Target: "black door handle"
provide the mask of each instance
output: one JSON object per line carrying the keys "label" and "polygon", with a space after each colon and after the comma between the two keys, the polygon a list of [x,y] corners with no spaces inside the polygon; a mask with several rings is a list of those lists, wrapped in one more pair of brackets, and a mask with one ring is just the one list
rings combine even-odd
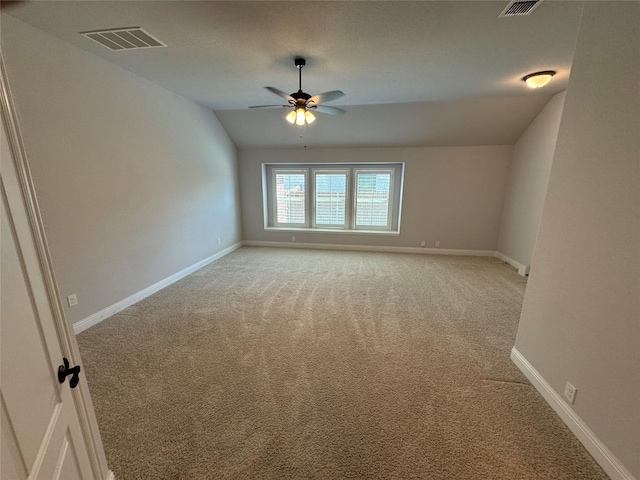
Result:
{"label": "black door handle", "polygon": [[60,383],[64,383],[65,380],[68,375],[72,375],[70,382],[70,388],[75,388],[79,381],[79,375],[81,368],[79,365],[69,369],[69,362],[67,358],[63,358],[64,365],[60,365],[58,369],[58,379]]}

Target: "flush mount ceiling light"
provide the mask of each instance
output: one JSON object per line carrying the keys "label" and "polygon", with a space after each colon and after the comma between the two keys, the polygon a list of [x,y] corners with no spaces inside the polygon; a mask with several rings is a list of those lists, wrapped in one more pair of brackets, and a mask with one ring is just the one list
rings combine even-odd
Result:
{"label": "flush mount ceiling light", "polygon": [[271,108],[276,107],[293,108],[293,110],[286,115],[285,119],[290,123],[300,126],[313,123],[316,118],[312,111],[328,114],[337,115],[345,114],[345,110],[339,108],[321,105],[319,103],[331,101],[344,96],[344,93],[338,90],[331,91],[312,96],[302,91],[301,84],[301,72],[306,63],[305,59],[301,58],[295,58],[295,65],[298,69],[299,73],[299,90],[289,95],[279,89],[272,87],[264,87],[269,91],[287,100],[289,105],[269,105],[251,106],[248,108]]}
{"label": "flush mount ceiling light", "polygon": [[522,78],[529,87],[535,89],[540,88],[548,84],[551,79],[556,73],[555,71],[543,71],[529,74]]}

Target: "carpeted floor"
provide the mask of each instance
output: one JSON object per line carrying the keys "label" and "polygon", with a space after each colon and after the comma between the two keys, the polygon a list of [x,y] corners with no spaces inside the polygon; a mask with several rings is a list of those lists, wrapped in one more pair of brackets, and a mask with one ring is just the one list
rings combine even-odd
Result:
{"label": "carpeted floor", "polygon": [[117,479],[567,479],[607,479],[605,474],[510,360],[526,281],[496,258],[277,249],[244,247],[80,334],[78,340],[109,463]]}

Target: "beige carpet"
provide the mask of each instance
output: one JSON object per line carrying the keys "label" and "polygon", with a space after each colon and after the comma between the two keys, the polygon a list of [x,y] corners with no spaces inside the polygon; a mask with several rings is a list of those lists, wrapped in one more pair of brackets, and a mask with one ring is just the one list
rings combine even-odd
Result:
{"label": "beige carpet", "polygon": [[510,361],[526,280],[495,258],[249,248],[242,248],[77,336],[108,459],[117,479],[606,479],[606,475]]}

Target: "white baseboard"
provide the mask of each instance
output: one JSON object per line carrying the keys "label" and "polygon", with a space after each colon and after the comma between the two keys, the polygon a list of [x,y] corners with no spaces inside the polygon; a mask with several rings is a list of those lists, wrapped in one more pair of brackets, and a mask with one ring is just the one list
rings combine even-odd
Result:
{"label": "white baseboard", "polygon": [[115,476],[111,470],[109,470],[105,479],[106,480],[115,480]]}
{"label": "white baseboard", "polygon": [[509,264],[515,268],[521,276],[528,276],[530,267],[528,265],[522,264],[499,252],[495,252],[495,257]]}
{"label": "white baseboard", "polygon": [[283,242],[244,240],[241,245],[248,246],[313,249],[328,250],[359,251],[376,252],[399,253],[435,254],[448,255],[473,256],[495,256],[495,251],[481,250],[447,249],[435,248],[409,247],[380,246],[360,245],[331,244],[319,243]]}
{"label": "white baseboard", "polygon": [[637,480],[599,439],[564,400],[546,381],[540,374],[514,346],[511,352],[511,359],[524,374],[552,408],[609,476],[613,480]]}
{"label": "white baseboard", "polygon": [[241,247],[243,242],[239,242],[195,264],[160,281],[118,302],[95,313],[73,324],[73,331],[77,334],[97,324],[124,309],[134,304],[155,293],[169,285],[183,278],[201,268]]}

